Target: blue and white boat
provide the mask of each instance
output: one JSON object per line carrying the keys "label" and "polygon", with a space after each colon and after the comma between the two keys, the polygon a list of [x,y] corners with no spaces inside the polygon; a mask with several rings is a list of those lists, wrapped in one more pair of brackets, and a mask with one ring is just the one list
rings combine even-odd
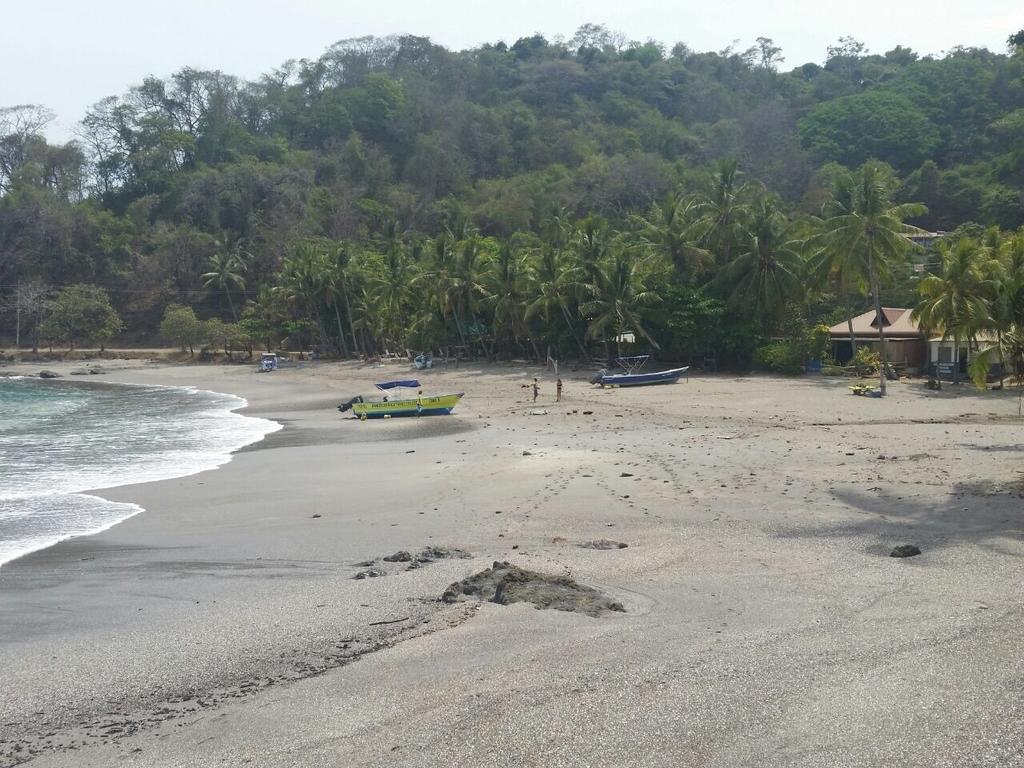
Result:
{"label": "blue and white boat", "polygon": [[689,370],[689,366],[650,373],[641,373],[640,369],[647,363],[649,355],[617,358],[616,362],[626,371],[620,374],[609,374],[607,370],[603,368],[590,382],[605,387],[642,386],[646,385],[675,383]]}

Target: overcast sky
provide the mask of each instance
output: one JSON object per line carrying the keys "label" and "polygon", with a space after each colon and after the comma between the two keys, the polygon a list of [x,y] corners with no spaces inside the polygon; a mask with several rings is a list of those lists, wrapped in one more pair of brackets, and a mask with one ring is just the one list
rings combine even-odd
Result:
{"label": "overcast sky", "polygon": [[213,0],[6,0],[0,34],[0,107],[23,103],[43,103],[58,112],[53,138],[65,138],[89,105],[108,95],[120,94],[149,74],[166,75],[186,65],[252,78],[292,58],[314,58],[336,40],[364,35],[417,34],[456,49],[533,34],[570,36],[582,22],[602,23],[634,40],[655,39],[670,44],[681,40],[695,50],[720,50],[738,41],[738,47],[748,48],[757,36],[771,37],[782,47],[787,67],[824,60],[826,46],[847,34],[864,42],[870,51],[882,53],[901,43],[921,53],[939,53],[957,45],[986,47],[1004,52],[1006,37],[1024,27],[1024,3],[1019,0],[981,0],[952,2],[912,0],[861,0],[857,2],[812,2],[623,0],[387,0]]}

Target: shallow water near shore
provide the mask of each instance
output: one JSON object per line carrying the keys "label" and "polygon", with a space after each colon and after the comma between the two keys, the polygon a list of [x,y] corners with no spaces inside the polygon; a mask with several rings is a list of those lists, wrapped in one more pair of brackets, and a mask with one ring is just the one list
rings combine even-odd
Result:
{"label": "shallow water near shore", "polygon": [[233,452],[281,428],[277,423],[236,413],[247,401],[231,395],[186,388],[9,378],[0,380],[0,564],[74,536],[97,533],[141,511],[138,505],[108,501],[84,491],[185,476],[226,464]]}

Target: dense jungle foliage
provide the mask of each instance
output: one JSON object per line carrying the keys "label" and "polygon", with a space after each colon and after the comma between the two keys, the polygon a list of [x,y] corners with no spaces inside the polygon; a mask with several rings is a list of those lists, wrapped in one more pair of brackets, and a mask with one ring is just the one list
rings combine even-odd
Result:
{"label": "dense jungle foliage", "polygon": [[[623,332],[666,357],[746,364],[768,337],[804,338],[818,322],[836,322],[875,303],[908,307],[922,301],[921,278],[940,275],[957,246],[999,257],[1009,271],[1024,215],[1024,35],[1012,36],[1007,53],[963,48],[924,58],[902,47],[876,55],[848,37],[829,47],[826,62],[779,71],[783,53],[766,37],[749,49],[697,53],[685,45],[627,42],[599,25],[586,25],[567,41],[533,37],[453,52],[420,37],[342,40],[316,59],[289,62],[253,82],[189,67],[103,100],[86,112],[74,141],[56,146],[43,138],[51,113],[36,105],[0,109],[0,288],[2,335],[26,344],[98,341],[304,348],[315,345],[347,355],[456,346],[479,355],[598,356],[610,353]],[[869,258],[863,236],[855,221],[886,226],[891,236]],[[83,330],[60,313],[81,314],[83,300],[93,301]],[[954,231],[937,246],[923,232]]]}

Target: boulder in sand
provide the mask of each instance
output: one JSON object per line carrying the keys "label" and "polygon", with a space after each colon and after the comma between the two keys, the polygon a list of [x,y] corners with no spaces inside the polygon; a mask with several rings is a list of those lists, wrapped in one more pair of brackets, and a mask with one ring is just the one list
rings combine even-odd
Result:
{"label": "boulder in sand", "polygon": [[382,559],[387,562],[411,562],[413,558],[411,553],[403,550],[404,551],[398,551],[391,555],[385,556]]}
{"label": "boulder in sand", "polygon": [[421,550],[415,557],[415,561],[421,563],[428,563],[443,559],[468,559],[472,557],[471,553],[461,549],[431,545]]}
{"label": "boulder in sand", "polygon": [[593,588],[579,584],[569,577],[549,575],[520,568],[507,562],[495,561],[491,568],[450,585],[441,597],[444,602],[451,603],[473,599],[505,605],[520,602],[529,602],[540,608],[582,613],[596,617],[611,612],[625,612],[624,607]]}
{"label": "boulder in sand", "polygon": [[46,379],[52,379],[59,378],[62,376],[60,374],[50,370],[43,370],[38,373],[39,378]]}
{"label": "boulder in sand", "polygon": [[890,557],[899,558],[904,558],[916,556],[922,554],[920,548],[915,545],[909,544],[896,546],[890,553]]}
{"label": "boulder in sand", "polygon": [[584,542],[578,545],[583,548],[598,550],[610,550],[623,549],[628,547],[627,543],[606,539],[598,539]]}
{"label": "boulder in sand", "polygon": [[369,578],[374,578],[386,576],[386,571],[377,567],[373,567],[357,572],[353,578],[357,580],[361,580]]}

